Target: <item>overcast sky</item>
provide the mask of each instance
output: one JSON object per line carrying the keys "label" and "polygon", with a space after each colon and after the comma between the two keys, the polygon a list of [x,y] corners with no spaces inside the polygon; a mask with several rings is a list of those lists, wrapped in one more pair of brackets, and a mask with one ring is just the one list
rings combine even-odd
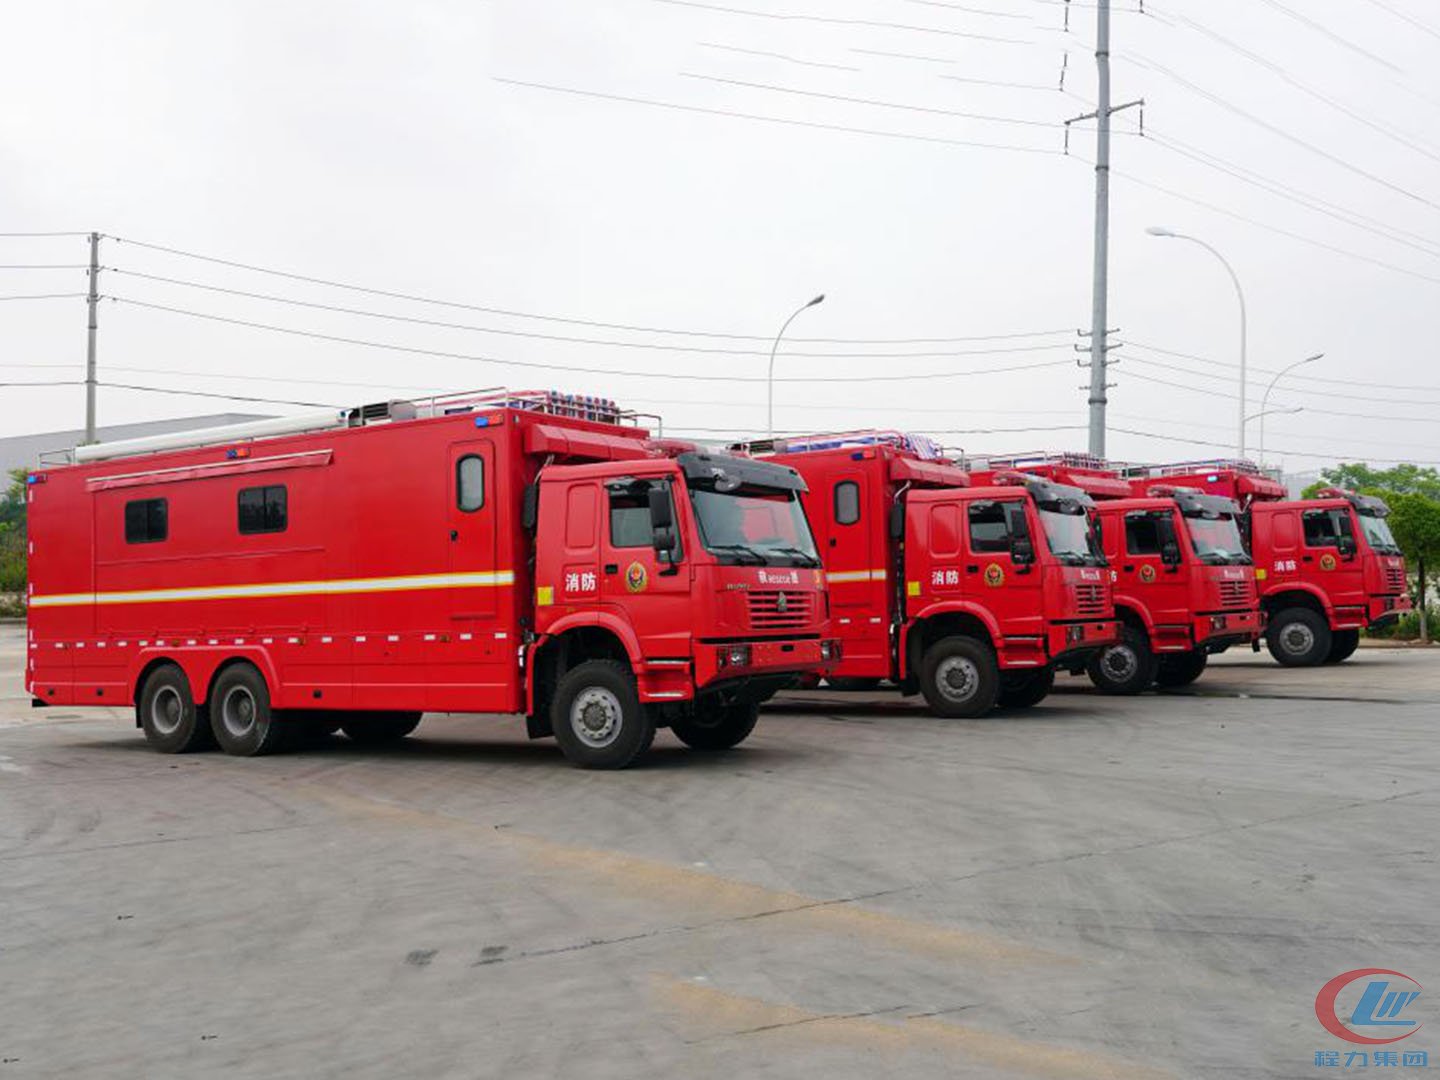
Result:
{"label": "overcast sky", "polygon": [[[929,432],[970,452],[1085,448],[1087,409],[1072,346],[1090,318],[1094,127],[1076,124],[1065,157],[1063,121],[1094,107],[1094,7],[1051,0],[496,0],[492,2],[48,2],[9,7],[0,53],[0,232],[102,231],[102,260],[101,381],[344,405],[428,390],[555,386],[665,415],[667,431],[763,433],[768,340],[795,307],[820,291],[828,299],[795,320],[777,369],[776,398],[776,429],[793,432],[880,425]],[[1440,280],[1440,11],[1420,0],[1150,0],[1115,0],[1115,102],[1145,98],[1143,139],[1137,109],[1116,117],[1110,321],[1125,358],[1112,371],[1110,456],[1129,461],[1233,455],[1239,332],[1235,292],[1218,261],[1197,245],[1145,235],[1157,223],[1204,238],[1231,259],[1249,299],[1252,412],[1273,371],[1317,351],[1327,356],[1282,380],[1270,405],[1305,409],[1267,420],[1268,457],[1295,472],[1343,459],[1440,461],[1440,386],[1433,332]],[[0,301],[0,383],[70,381],[84,377],[83,299]],[[0,388],[0,435],[77,427],[84,417],[81,387]],[[101,424],[227,410],[282,412],[294,408],[108,388],[100,390]],[[83,264],[84,238],[0,238],[0,264]],[[125,240],[493,311],[417,303],[202,262]],[[83,271],[3,269],[0,296],[84,292]],[[240,297],[196,284],[467,327],[447,328]],[[197,318],[197,314],[385,344],[388,350]]]}

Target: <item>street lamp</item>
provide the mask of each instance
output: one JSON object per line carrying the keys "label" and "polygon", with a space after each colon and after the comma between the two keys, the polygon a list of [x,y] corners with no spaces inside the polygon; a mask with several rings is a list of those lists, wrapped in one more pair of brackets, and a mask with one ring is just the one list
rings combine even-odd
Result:
{"label": "street lamp", "polygon": [[1149,226],[1146,231],[1152,236],[1181,239],[1196,243],[1211,253],[1222,263],[1234,284],[1239,302],[1240,316],[1240,366],[1238,420],[1238,457],[1245,458],[1246,440],[1245,425],[1246,413],[1247,323],[1245,297],[1239,280],[1232,266],[1218,250],[1203,240],[1159,226]]}
{"label": "street lamp", "polygon": [[[1272,379],[1268,385],[1262,398],[1261,411],[1250,419],[1260,419],[1259,452],[1260,463],[1263,468],[1265,453],[1265,434],[1264,417],[1268,414],[1266,408],[1271,391],[1283,376],[1296,368],[1322,359],[1325,354],[1319,353],[1295,362],[1280,370]],[[1273,413],[1293,413],[1303,411],[1299,406],[1293,409],[1277,410],[1269,410]]]}
{"label": "street lamp", "polygon": [[769,439],[773,442],[774,436],[773,409],[773,391],[775,359],[779,344],[789,326],[798,315],[805,310],[820,304],[825,300],[825,294],[820,294],[798,308],[786,320],[777,335],[771,351],[767,379],[767,427]]}

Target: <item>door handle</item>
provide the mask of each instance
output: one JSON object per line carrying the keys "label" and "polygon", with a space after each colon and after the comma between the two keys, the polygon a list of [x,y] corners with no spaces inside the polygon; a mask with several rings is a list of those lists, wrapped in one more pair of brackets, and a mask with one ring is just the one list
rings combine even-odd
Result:
{"label": "door handle", "polygon": [[1126,564],[1121,568],[1126,572],[1132,572],[1136,569],[1134,564]]}
{"label": "door handle", "polygon": [[1302,556],[1302,561],[1307,562],[1313,562],[1314,560],[1313,556],[1309,555]]}
{"label": "door handle", "polygon": [[618,564],[604,564],[604,573],[608,575],[613,575],[619,572]]}
{"label": "door handle", "polygon": [[836,546],[837,540],[833,537],[828,539],[828,546],[832,547]]}
{"label": "door handle", "polygon": [[458,530],[452,529],[450,531],[450,539],[452,542],[458,540],[459,536]]}
{"label": "door handle", "polygon": [[979,573],[979,568],[978,564],[967,564],[966,571],[967,569],[967,573]]}

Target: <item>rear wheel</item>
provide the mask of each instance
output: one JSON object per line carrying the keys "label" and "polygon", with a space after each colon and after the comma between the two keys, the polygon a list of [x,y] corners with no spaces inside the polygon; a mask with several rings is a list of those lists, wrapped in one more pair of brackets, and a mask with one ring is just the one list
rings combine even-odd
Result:
{"label": "rear wheel", "polygon": [[210,699],[211,724],[214,735],[223,750],[235,756],[255,756],[272,753],[281,748],[289,733],[289,726],[283,721],[277,721],[270,707],[270,695],[264,678],[256,668],[247,663],[237,663],[225,669],[215,682]]}
{"label": "rear wheel", "polygon": [[559,681],[551,705],[551,727],[567,759],[581,768],[617,769],[627,767],[650,745],[654,735],[654,721],[650,711],[641,706],[633,677],[627,665],[612,660],[592,660],[581,663],[564,674]]}
{"label": "rear wheel", "polygon": [[350,740],[360,745],[377,745],[395,742],[411,734],[421,722],[422,712],[358,712],[348,714],[339,726]]}
{"label": "rear wheel", "polygon": [[1167,688],[1176,688],[1192,684],[1205,670],[1209,657],[1203,650],[1194,650],[1186,653],[1167,655],[1160,659],[1155,680],[1159,686]]}
{"label": "rear wheel", "polygon": [[137,710],[146,739],[152,748],[163,753],[183,753],[214,747],[214,742],[208,719],[203,709],[196,707],[188,680],[180,668],[173,664],[164,664],[153,671],[146,679],[141,689]]}
{"label": "rear wheel", "polygon": [[1048,695],[1053,687],[1056,673],[1054,668],[1047,665],[1044,669],[1002,673],[997,703],[1002,707],[1011,708],[1028,708],[1038,703]]}
{"label": "rear wheel", "polygon": [[1135,626],[1122,626],[1120,641],[1104,648],[1089,661],[1087,671],[1093,684],[1104,692],[1123,695],[1139,694],[1148,688],[1155,680],[1157,664],[1146,634]]}
{"label": "rear wheel", "polygon": [[1324,662],[1330,653],[1332,644],[1332,635],[1325,617],[1309,608],[1294,607],[1280,611],[1269,623],[1266,630],[1266,644],[1273,658],[1283,666],[1292,667],[1316,666]]}
{"label": "rear wheel", "polygon": [[984,715],[994,706],[999,691],[1000,677],[994,651],[985,643],[969,636],[957,635],[942,639],[926,650],[921,667],[921,690],[933,713],[946,718],[966,718]]}
{"label": "rear wheel", "polygon": [[753,731],[758,719],[758,705],[752,703],[725,705],[707,703],[697,705],[671,722],[671,731],[687,746],[696,750],[711,751],[728,750],[744,741]]}
{"label": "rear wheel", "polygon": [[1360,637],[1359,629],[1352,629],[1332,632],[1332,638],[1331,647],[1325,659],[1325,664],[1334,664],[1342,662],[1347,659],[1356,651]]}

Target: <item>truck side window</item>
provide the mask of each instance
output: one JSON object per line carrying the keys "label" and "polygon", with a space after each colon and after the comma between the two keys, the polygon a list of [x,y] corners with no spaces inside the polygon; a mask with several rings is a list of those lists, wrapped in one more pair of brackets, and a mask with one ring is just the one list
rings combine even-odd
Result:
{"label": "truck side window", "polygon": [[1306,547],[1337,547],[1340,537],[1353,536],[1348,515],[1344,510],[1306,510],[1302,515],[1304,539]]}
{"label": "truck side window", "polygon": [[125,541],[130,544],[149,543],[163,541],[168,538],[168,499],[149,499],[126,502],[124,510]]}
{"label": "truck side window", "polygon": [[267,486],[243,489],[238,494],[238,529],[241,534],[271,533],[285,531],[288,525],[287,488],[282,485]]}
{"label": "truck side window", "polygon": [[457,460],[456,473],[457,506],[460,511],[467,513],[475,512],[484,506],[484,459],[477,455],[466,455]]}
{"label": "truck side window", "polygon": [[1008,553],[1010,549],[1010,527],[1004,503],[995,502],[971,503],[968,509],[970,548],[973,553]]}
{"label": "truck side window", "polygon": [[1127,515],[1125,521],[1126,549],[1129,555],[1156,556],[1160,555],[1160,543],[1157,519],[1149,514],[1142,512]]}
{"label": "truck side window", "polygon": [[859,484],[853,481],[843,481],[835,485],[834,492],[834,521],[840,525],[856,524],[860,517]]}
{"label": "truck side window", "polygon": [[650,548],[653,539],[649,513],[648,498],[644,493],[611,492],[609,497],[610,535],[611,546],[618,548]]}

